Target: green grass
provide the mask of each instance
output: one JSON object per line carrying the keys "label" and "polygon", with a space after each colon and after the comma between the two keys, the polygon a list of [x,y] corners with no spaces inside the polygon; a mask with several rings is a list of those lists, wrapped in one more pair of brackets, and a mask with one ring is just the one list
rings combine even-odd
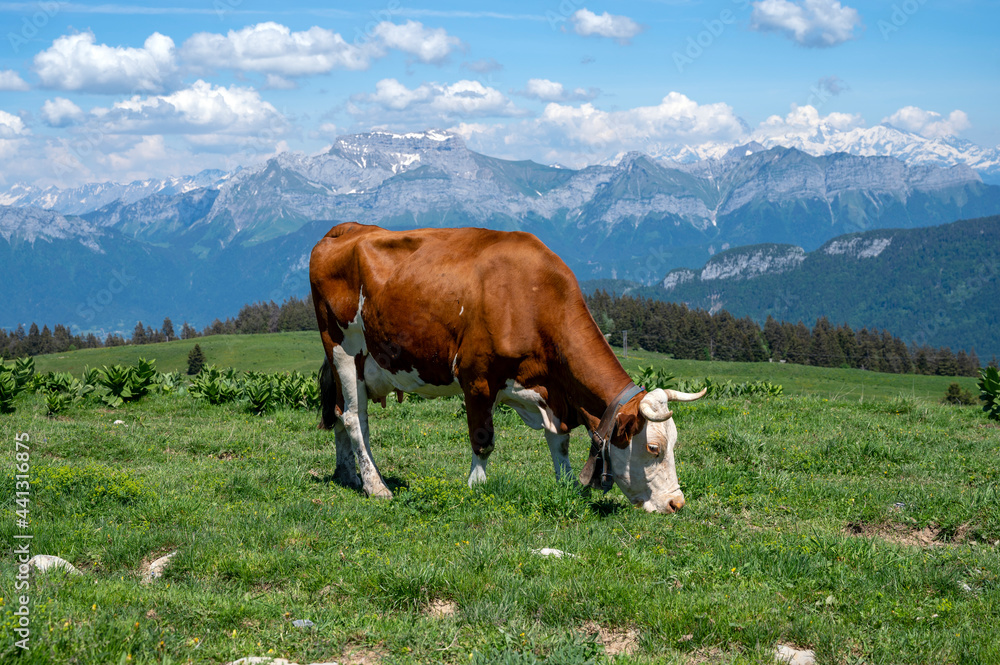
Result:
{"label": "green grass", "polygon": [[68,371],[77,374],[87,365],[94,367],[117,364],[135,364],[139,358],[156,359],[158,371],[187,371],[187,356],[196,343],[200,345],[206,357],[206,362],[222,368],[235,367],[241,370],[270,372],[289,371],[314,372],[323,361],[323,351],[318,332],[290,332],[258,335],[217,335],[155,344],[78,350],[57,354],[36,356],[36,371],[40,373]]}
{"label": "green grass", "polygon": [[[155,395],[113,411],[89,402],[49,419],[41,395],[20,396],[15,414],[0,417],[0,539],[15,542],[14,437],[19,431],[31,434],[31,552],[60,555],[85,572],[85,576],[35,575],[31,588],[31,652],[16,654],[18,663],[221,663],[252,654],[280,656],[297,662],[468,663],[704,662],[772,663],[775,642],[815,649],[820,663],[1000,663],[1000,579],[1000,431],[976,408],[939,405],[933,377],[895,377],[899,382],[858,384],[891,375],[770,365],[732,366],[669,361],[677,376],[797,383],[786,397],[703,401],[674,407],[681,440],[676,459],[688,506],[675,515],[649,515],[630,507],[618,491],[585,497],[573,486],[556,484],[545,439],[506,413],[498,417],[498,440],[485,487],[468,490],[469,445],[456,400],[413,401],[370,408],[373,452],[397,498],[388,503],[369,499],[325,480],[335,466],[332,437],[316,428],[316,414],[286,410],[255,418],[234,405],[213,408],[184,394]],[[16,565],[10,554],[0,560],[0,662],[13,662]],[[633,636],[634,654],[610,657],[593,632]],[[142,563],[178,549],[162,580],[140,585]],[[585,439],[578,431],[571,446],[574,470],[584,462]],[[233,356],[247,363],[266,363],[266,339],[255,351]],[[574,558],[546,559],[531,552],[546,546],[575,554]],[[312,629],[291,626],[300,617],[316,623]],[[299,335],[288,335],[272,346],[291,345]]]}

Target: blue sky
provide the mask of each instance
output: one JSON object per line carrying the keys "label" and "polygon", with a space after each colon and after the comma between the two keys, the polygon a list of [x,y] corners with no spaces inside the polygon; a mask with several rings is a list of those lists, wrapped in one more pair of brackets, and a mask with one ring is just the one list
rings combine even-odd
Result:
{"label": "blue sky", "polygon": [[605,160],[624,150],[745,139],[762,128],[814,123],[845,129],[874,126],[885,120],[928,137],[960,137],[988,147],[1000,144],[1000,41],[996,37],[1000,6],[995,0],[716,0],[512,2],[472,6],[467,2],[351,2],[337,6],[294,0],[278,3],[249,0],[183,0],[177,3],[0,2],[0,189],[17,181],[43,185],[181,175],[207,168],[233,168],[284,150],[319,152],[340,134],[383,128],[406,132],[438,127],[460,132],[472,148],[498,156],[579,165]]}

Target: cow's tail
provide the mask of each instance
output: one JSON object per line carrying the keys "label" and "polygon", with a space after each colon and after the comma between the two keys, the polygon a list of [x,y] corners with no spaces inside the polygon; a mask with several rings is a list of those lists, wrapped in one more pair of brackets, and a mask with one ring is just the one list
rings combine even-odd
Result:
{"label": "cow's tail", "polygon": [[325,359],[318,373],[318,378],[320,397],[320,416],[319,429],[333,429],[337,416],[337,383],[329,360]]}

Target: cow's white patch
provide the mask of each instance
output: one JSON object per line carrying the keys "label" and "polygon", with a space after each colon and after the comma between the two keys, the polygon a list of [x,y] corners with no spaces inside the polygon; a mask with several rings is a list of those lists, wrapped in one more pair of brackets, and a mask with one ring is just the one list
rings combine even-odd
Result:
{"label": "cow's white patch", "polygon": [[456,377],[451,384],[443,385],[428,384],[421,378],[416,370],[402,371],[393,373],[377,364],[372,356],[368,356],[365,363],[365,382],[368,386],[371,395],[376,398],[381,398],[394,390],[398,390],[408,393],[414,393],[426,397],[443,397],[461,394],[462,390]]}
{"label": "cow's white patch", "polygon": [[464,314],[464,305],[463,305],[460,310],[459,316],[460,315]]}
{"label": "cow's white patch", "polygon": [[[671,500],[683,502],[683,496],[678,482],[674,457],[674,446],[677,439],[676,429],[671,419],[663,422],[647,421],[645,426],[635,435],[627,449],[609,446],[610,460],[616,483],[628,500],[650,512],[672,512]],[[647,451],[647,441],[654,443],[661,452],[657,457]]]}
{"label": "cow's white patch", "polygon": [[348,324],[346,329],[342,330],[344,338],[340,345],[349,356],[355,356],[359,353],[368,354],[364,331],[364,323],[362,315],[362,311],[365,300],[363,293],[363,289],[359,289],[359,299],[357,311],[355,318]]}
{"label": "cow's white patch", "polygon": [[497,397],[497,402],[506,403],[515,410],[527,426],[533,429],[542,430],[554,434],[559,434],[560,421],[546,404],[540,394],[534,390],[524,387],[512,379],[508,379],[505,388],[500,391]]}
{"label": "cow's white patch", "polygon": [[481,458],[475,454],[472,454],[472,460],[470,474],[468,480],[468,485],[471,488],[486,481],[486,475],[485,471],[487,460]]}

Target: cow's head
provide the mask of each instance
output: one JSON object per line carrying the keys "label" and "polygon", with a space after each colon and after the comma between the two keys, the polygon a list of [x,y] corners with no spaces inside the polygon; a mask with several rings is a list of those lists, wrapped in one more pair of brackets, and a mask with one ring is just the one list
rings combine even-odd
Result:
{"label": "cow's head", "polygon": [[655,389],[644,396],[638,404],[628,404],[619,414],[619,431],[631,437],[631,444],[624,447],[609,445],[611,466],[616,483],[623,493],[635,506],[644,508],[648,512],[672,513],[681,508],[685,501],[678,482],[674,456],[677,432],[669,406],[669,401],[687,402],[697,400],[706,394],[707,388],[698,393],[686,393],[673,390]]}

